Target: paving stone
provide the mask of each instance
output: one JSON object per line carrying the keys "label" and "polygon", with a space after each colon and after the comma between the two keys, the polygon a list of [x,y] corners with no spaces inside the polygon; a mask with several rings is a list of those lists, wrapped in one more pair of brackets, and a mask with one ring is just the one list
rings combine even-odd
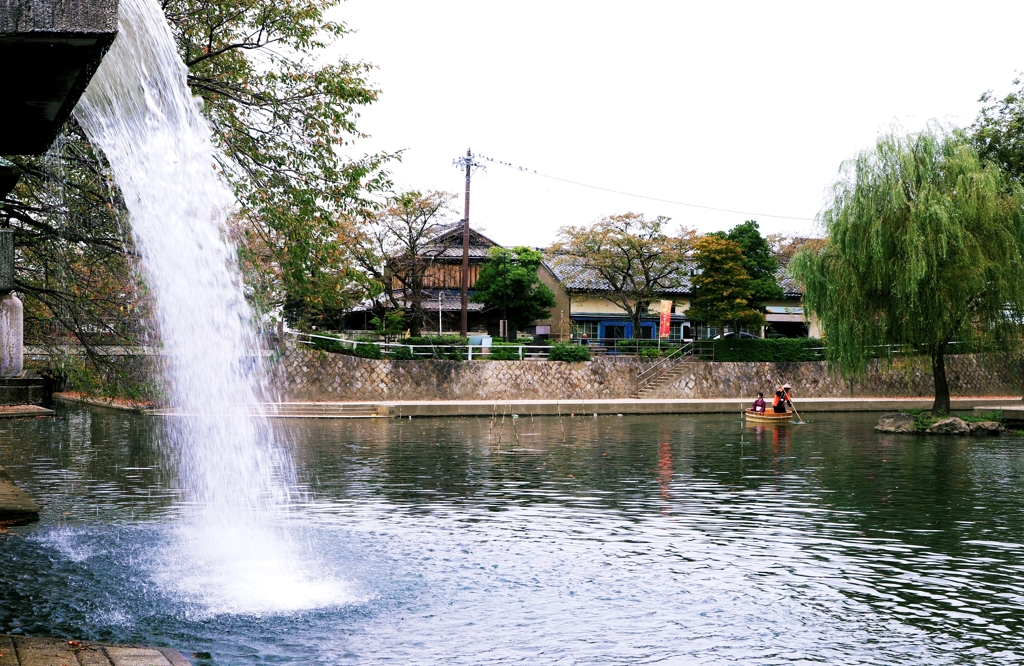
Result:
{"label": "paving stone", "polygon": [[28,637],[14,637],[19,666],[77,666],[78,660],[66,641],[52,638]]}
{"label": "paving stone", "polygon": [[159,650],[152,648],[128,647],[117,647],[111,646],[104,649],[114,666],[171,666],[171,662]]}
{"label": "paving stone", "polygon": [[10,636],[0,635],[0,666],[17,666],[17,659],[14,644]]}

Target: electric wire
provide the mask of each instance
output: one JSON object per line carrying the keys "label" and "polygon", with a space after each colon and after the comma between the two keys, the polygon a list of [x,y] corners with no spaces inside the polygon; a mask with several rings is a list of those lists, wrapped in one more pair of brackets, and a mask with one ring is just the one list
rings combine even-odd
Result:
{"label": "electric wire", "polygon": [[696,204],[642,195],[571,180],[542,173],[483,155],[478,154],[474,157],[517,171],[556,181],[587,188],[630,197],[664,203],[699,209],[757,217],[803,221],[816,221],[811,218],[736,210]]}

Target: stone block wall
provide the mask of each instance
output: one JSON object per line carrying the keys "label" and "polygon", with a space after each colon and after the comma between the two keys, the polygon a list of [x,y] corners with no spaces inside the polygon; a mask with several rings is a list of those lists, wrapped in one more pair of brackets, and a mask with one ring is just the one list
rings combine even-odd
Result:
{"label": "stone block wall", "polygon": [[[382,401],[425,400],[622,399],[634,395],[638,373],[653,361],[631,358],[600,358],[584,363],[529,361],[453,361],[431,360],[401,361],[373,360],[303,348],[290,349],[274,362],[269,375],[276,399],[287,401]],[[789,381],[801,397],[932,396],[933,390],[929,359],[916,357],[872,362],[866,377],[851,384],[841,377],[829,373],[824,362],[790,363],[743,363],[691,362],[649,398],[749,398],[761,390],[769,394],[777,383]],[[996,356],[971,355],[947,357],[947,372],[952,396],[1005,396],[1021,394],[1019,364]]]}
{"label": "stone block wall", "polygon": [[[871,361],[865,376],[851,383],[838,374],[829,373],[826,362],[780,363],[741,363],[697,362],[690,364],[674,379],[649,397],[657,398],[743,398],[755,395],[759,390],[770,394],[778,383],[790,382],[801,397],[923,397],[935,395],[930,359],[922,357],[897,358]],[[1019,395],[1022,389],[1019,363],[998,356],[978,355],[947,356],[947,375],[951,396],[1002,396]]]}
{"label": "stone block wall", "polygon": [[375,360],[305,349],[295,349],[287,352],[271,369],[271,385],[283,401],[487,400],[620,398],[630,396],[636,390],[636,377],[640,362],[635,359],[601,359],[587,363],[570,363],[535,361],[471,361],[423,360],[401,361]]}

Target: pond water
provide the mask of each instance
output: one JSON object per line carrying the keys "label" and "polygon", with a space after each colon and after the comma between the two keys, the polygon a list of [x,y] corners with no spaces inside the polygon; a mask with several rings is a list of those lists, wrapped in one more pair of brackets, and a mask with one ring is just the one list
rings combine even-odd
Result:
{"label": "pond water", "polygon": [[[303,420],[278,423],[291,445],[301,486],[285,521],[313,580],[324,580],[325,597],[311,607],[251,608],[231,593],[205,594],[187,585],[193,565],[176,554],[179,480],[161,441],[159,419],[103,410],[67,409],[54,419],[0,421],[0,462],[44,508],[40,521],[0,533],[0,631],[162,645],[213,655],[199,664],[295,663],[600,664],[685,663],[1004,664],[1024,661],[1024,438],[944,438],[874,434],[875,414],[816,414],[807,425],[752,428],[730,415],[556,418]],[[261,544],[239,543],[241,558]]]}

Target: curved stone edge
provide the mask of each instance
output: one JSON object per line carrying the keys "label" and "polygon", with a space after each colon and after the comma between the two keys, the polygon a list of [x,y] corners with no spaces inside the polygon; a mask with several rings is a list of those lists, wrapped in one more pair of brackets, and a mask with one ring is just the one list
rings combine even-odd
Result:
{"label": "curved stone edge", "polygon": [[6,469],[0,466],[0,518],[13,519],[30,519],[38,516],[40,508],[23,490],[16,485]]}

